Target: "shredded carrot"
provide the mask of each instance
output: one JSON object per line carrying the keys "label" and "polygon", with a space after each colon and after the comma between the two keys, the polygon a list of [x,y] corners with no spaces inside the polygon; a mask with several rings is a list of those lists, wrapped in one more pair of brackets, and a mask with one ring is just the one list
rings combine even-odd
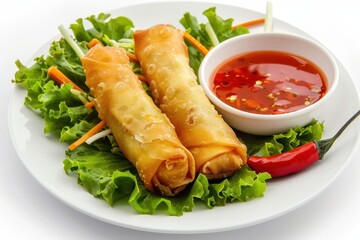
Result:
{"label": "shredded carrot", "polygon": [[102,42],[95,38],[93,39],[89,42],[87,46],[89,47],[87,48],[91,48],[98,44],[104,45],[101,43]]}
{"label": "shredded carrot", "polygon": [[195,47],[204,55],[205,55],[210,51],[196,39],[193,36],[186,32],[184,32],[184,39],[188,40],[191,44]]}
{"label": "shredded carrot", "polygon": [[[184,39],[188,40],[191,44],[197,48],[203,55],[205,55],[207,54],[209,50],[190,34],[184,31]],[[243,26],[248,27],[264,23],[265,22],[265,18],[261,18],[253,20],[250,21],[235,25],[232,28],[234,29],[240,26]]]}
{"label": "shredded carrot", "polygon": [[105,121],[101,121],[86,133],[80,138],[69,146],[69,150],[73,150],[82,144],[89,138],[97,133],[103,128],[106,126],[106,122]]}
{"label": "shredded carrot", "polygon": [[95,106],[95,104],[92,100],[91,102],[88,102],[83,105],[87,108],[91,108]]}
{"label": "shredded carrot", "polygon": [[138,74],[136,74],[136,75],[140,81],[147,82],[147,78],[146,80],[145,76]]}
{"label": "shredded carrot", "polygon": [[261,18],[257,19],[251,20],[250,21],[239,24],[232,26],[232,29],[234,29],[240,26],[248,27],[264,23],[265,22],[265,18]]}
{"label": "shredded carrot", "polygon": [[136,56],[132,53],[128,52],[126,52],[126,54],[129,58],[130,60],[136,63],[139,63],[139,61]]}
{"label": "shredded carrot", "polygon": [[84,92],[83,90],[74,83],[64,74],[56,67],[55,66],[51,66],[48,70],[48,75],[56,82],[60,84],[70,84],[74,87],[73,88],[79,91]]}

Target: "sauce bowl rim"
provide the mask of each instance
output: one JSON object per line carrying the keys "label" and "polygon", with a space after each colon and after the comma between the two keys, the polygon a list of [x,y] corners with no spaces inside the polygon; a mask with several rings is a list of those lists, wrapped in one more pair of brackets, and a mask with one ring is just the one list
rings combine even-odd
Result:
{"label": "sauce bowl rim", "polygon": [[[222,42],[209,51],[205,56],[199,68],[198,75],[199,81],[207,96],[215,106],[233,115],[256,119],[275,119],[277,120],[295,117],[311,112],[316,108],[321,107],[321,105],[327,101],[331,96],[337,87],[339,80],[339,68],[334,56],[327,48],[317,41],[306,37],[291,33],[273,32],[259,32],[257,33],[250,33],[236,36]],[[223,47],[237,43],[243,39],[249,38],[264,37],[262,36],[271,37],[285,37],[291,39],[291,38],[307,42],[317,48],[325,54],[332,66],[333,74],[333,79],[331,85],[330,85],[322,98],[310,105],[300,109],[291,112],[278,114],[260,114],[247,112],[233,107],[220,100],[210,88],[211,80],[203,78],[209,70],[211,72],[210,77],[216,69],[206,69],[208,61],[219,53]],[[230,59],[235,56],[241,54],[241,52],[237,52],[225,59]],[[316,62],[304,56],[301,56],[307,59],[318,65]],[[326,73],[320,66],[319,68]],[[285,52],[292,53],[289,51],[283,51]],[[271,51],[273,49],[266,49]],[[249,50],[250,53],[253,50]],[[300,56],[299,54],[295,54]]]}

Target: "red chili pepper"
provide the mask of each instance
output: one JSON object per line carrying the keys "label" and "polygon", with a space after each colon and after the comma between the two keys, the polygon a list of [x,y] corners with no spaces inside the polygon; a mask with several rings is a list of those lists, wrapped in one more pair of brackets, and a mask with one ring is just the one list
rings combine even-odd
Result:
{"label": "red chili pepper", "polygon": [[306,168],[311,165],[315,162],[323,158],[326,152],[330,149],[332,145],[345,129],[356,117],[360,115],[360,110],[355,113],[333,137],[328,139],[316,141],[309,142],[291,150],[283,153],[265,157],[255,156],[249,156],[247,163],[254,171],[259,172],[267,172],[273,177],[278,177],[285,176],[291,174],[296,173]]}

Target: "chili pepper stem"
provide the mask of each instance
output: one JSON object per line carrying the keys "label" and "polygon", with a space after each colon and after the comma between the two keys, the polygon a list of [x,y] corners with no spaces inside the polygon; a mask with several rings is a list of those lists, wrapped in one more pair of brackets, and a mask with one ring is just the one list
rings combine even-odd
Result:
{"label": "chili pepper stem", "polygon": [[317,147],[320,159],[324,158],[323,157],[328,151],[331,147],[335,141],[343,132],[351,122],[357,118],[360,114],[360,110],[358,110],[338,131],[333,137],[326,139],[318,141],[315,141],[315,143]]}

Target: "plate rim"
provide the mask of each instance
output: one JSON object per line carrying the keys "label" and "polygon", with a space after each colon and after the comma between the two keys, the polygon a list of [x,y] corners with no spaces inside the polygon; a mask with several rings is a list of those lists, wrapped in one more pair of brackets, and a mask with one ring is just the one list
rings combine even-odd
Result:
{"label": "plate rim", "polygon": [[[15,89],[8,104],[8,127],[12,143],[19,158],[25,167],[29,172],[39,183],[43,187],[59,200],[68,206],[91,217],[109,223],[131,229],[151,232],[164,233],[189,234],[200,233],[206,233],[226,231],[251,226],[268,221],[286,214],[304,205],[324,191],[343,171],[345,168],[354,157],[356,146],[358,146],[360,142],[360,137],[357,136],[356,142],[350,152],[348,157],[345,162],[328,183],[322,186],[322,188],[312,195],[308,196],[302,203],[270,217],[247,224],[241,226],[237,225],[229,226],[227,228],[180,231],[180,232],[175,229],[166,229],[160,228],[156,229],[147,227],[136,226],[112,221],[108,219],[92,214],[68,202],[59,196],[57,192],[49,186],[40,181],[40,180],[32,171],[23,159],[16,144],[16,137],[12,131],[13,127],[11,119],[13,108],[12,108],[17,89]],[[116,11],[122,11],[127,8],[132,8],[147,5],[162,4],[166,3],[171,5],[176,4],[181,4],[185,2],[190,3],[204,5],[208,4],[209,5],[228,7],[244,10],[259,14],[261,13],[235,5],[212,2],[184,1],[156,1],[152,2],[128,4],[126,6],[111,10],[106,12],[112,13]],[[359,91],[351,76],[341,62],[337,59],[340,69],[340,74],[348,75],[351,83],[355,89],[355,93],[357,96],[357,103],[360,103]],[[278,19],[275,19],[276,22],[281,22],[303,33],[307,36],[314,38],[302,30]],[[28,62],[28,64],[33,61],[34,56],[40,52],[51,40],[38,49]],[[186,215],[191,214],[191,212],[187,212],[183,214]],[[172,217],[166,216],[166,219]],[[93,196],[86,192],[89,196]],[[135,212],[134,215],[138,215]],[[56,38],[57,36],[52,37]]]}

